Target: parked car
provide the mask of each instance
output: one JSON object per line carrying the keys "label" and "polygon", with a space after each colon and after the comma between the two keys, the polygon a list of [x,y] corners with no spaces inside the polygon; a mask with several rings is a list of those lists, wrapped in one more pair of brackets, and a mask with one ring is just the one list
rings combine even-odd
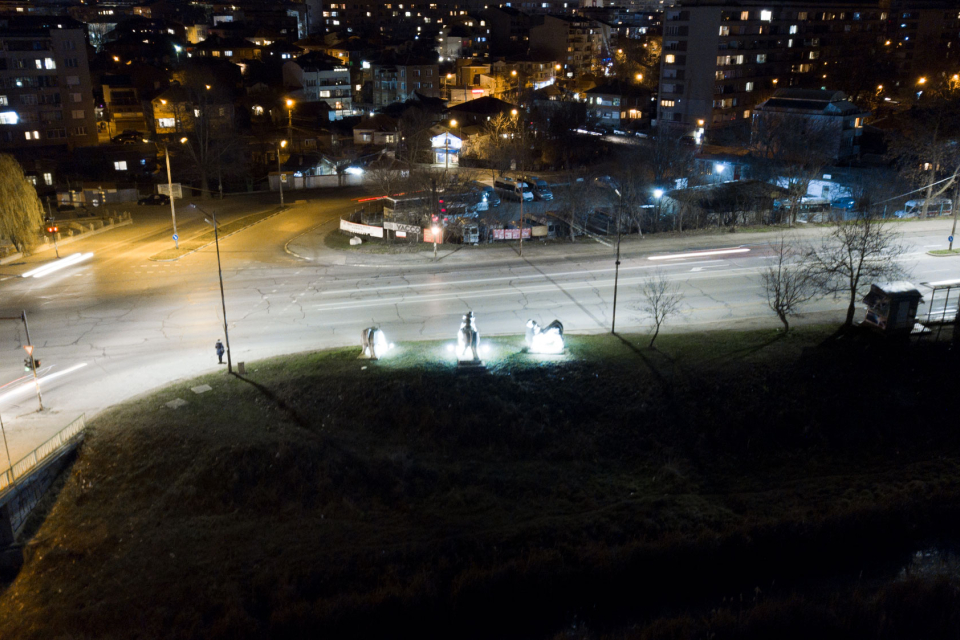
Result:
{"label": "parked car", "polygon": [[550,188],[546,181],[538,177],[532,176],[525,177],[525,181],[532,186],[533,193],[536,200],[553,200],[554,197]]}
{"label": "parked car", "polygon": [[529,184],[523,181],[518,181],[508,177],[502,177],[495,180],[494,187],[501,197],[518,201],[532,201],[534,196]]}
{"label": "parked car", "polygon": [[856,205],[856,199],[852,197],[842,197],[831,201],[830,206],[835,209],[839,209],[852,210]]}
{"label": "parked car", "polygon": [[[932,198],[927,205],[927,216],[947,215],[952,213],[952,200],[948,198]],[[898,218],[918,217],[923,212],[923,207],[924,199],[906,201],[904,209],[896,211],[894,215]]]}
{"label": "parked car", "polygon": [[130,145],[143,143],[144,134],[140,132],[130,130],[126,130],[112,138],[112,142],[116,144]]}
{"label": "parked car", "polygon": [[137,202],[138,205],[169,205],[170,201],[170,197],[164,194],[155,193],[140,199]]}

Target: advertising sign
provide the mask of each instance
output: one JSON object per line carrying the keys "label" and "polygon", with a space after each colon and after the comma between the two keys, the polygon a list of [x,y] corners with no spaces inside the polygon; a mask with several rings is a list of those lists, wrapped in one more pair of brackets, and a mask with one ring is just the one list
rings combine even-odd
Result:
{"label": "advertising sign", "polygon": [[383,238],[383,229],[384,228],[354,223],[340,219],[340,229],[354,234],[371,236],[372,237]]}

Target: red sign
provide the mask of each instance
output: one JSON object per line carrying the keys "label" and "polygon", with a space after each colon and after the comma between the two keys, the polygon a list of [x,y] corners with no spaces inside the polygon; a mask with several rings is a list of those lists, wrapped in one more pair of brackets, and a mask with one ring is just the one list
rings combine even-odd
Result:
{"label": "red sign", "polygon": [[[434,243],[434,237],[431,228],[424,228],[423,233],[423,241],[427,243]],[[443,243],[443,230],[439,229],[437,235],[436,241],[438,245]]]}
{"label": "red sign", "polygon": [[[521,229],[494,229],[492,232],[494,240],[519,240],[521,236]],[[531,236],[531,227],[526,227],[522,229],[524,239],[529,239]]]}

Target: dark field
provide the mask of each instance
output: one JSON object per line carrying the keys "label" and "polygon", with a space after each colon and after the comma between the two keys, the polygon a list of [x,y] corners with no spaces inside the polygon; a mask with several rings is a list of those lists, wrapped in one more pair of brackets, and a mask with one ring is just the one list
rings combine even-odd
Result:
{"label": "dark field", "polygon": [[[487,375],[458,375],[441,344],[400,345],[389,359],[376,363],[355,360],[359,348],[277,359],[251,366],[245,381],[220,374],[179,384],[98,417],[55,506],[26,551],[27,563],[0,599],[0,638],[146,638],[419,637],[806,638],[956,638],[960,633],[960,575],[949,553],[936,568],[899,573],[914,550],[951,543],[960,523],[960,455],[955,415],[957,354],[946,342],[888,346],[864,336],[831,337],[828,329],[804,328],[784,339],[771,331],[666,335],[651,352],[644,336],[569,337],[570,355],[559,359],[517,354],[521,338],[494,339]],[[177,396],[190,403],[174,412],[163,404]],[[203,382],[214,390],[197,396],[188,389]]]}

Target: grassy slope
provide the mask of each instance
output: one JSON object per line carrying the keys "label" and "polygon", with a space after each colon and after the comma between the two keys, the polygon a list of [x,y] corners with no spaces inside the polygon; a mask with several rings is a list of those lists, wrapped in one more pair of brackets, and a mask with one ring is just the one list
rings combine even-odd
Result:
{"label": "grassy slope", "polygon": [[[32,545],[24,571],[0,601],[3,637],[48,637],[51,629],[88,637],[311,637],[322,630],[361,637],[401,626],[504,635],[496,610],[513,632],[544,632],[578,607],[620,613],[636,602],[665,602],[744,584],[856,567],[878,548],[906,544],[921,532],[942,527],[960,490],[956,436],[939,422],[941,402],[951,393],[948,354],[940,350],[881,350],[875,345],[834,344],[799,355],[827,335],[814,327],[782,340],[769,331],[663,336],[660,354],[605,336],[571,338],[571,357],[561,360],[516,355],[517,340],[496,343],[489,376],[457,376],[440,344],[410,345],[382,363],[357,362],[355,348],[259,363],[247,382],[219,375],[204,378],[215,390],[199,397],[188,391],[197,381],[177,385],[99,417],[58,503]],[[171,411],[162,404],[175,397],[187,398],[191,408]],[[885,370],[902,364],[906,372],[892,380]]]}

